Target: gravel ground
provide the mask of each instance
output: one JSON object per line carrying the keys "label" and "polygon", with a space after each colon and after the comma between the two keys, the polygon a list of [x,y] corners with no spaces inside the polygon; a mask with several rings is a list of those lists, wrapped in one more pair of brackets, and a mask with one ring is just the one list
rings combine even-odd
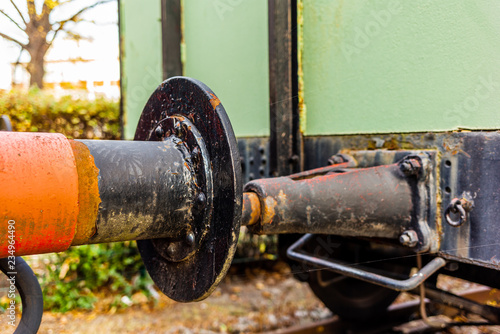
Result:
{"label": "gravel ground", "polygon": [[[99,333],[209,333],[232,332],[262,332],[294,325],[308,323],[327,318],[332,314],[314,296],[307,284],[298,282],[292,278],[288,268],[285,264],[278,264],[270,271],[259,269],[249,269],[244,272],[232,270],[226,278],[210,297],[203,301],[195,303],[177,303],[160,294],[156,303],[147,302],[146,298],[141,294],[131,297],[136,305],[124,310],[109,309],[110,296],[103,295],[93,312],[71,312],[64,314],[45,312],[39,333],[72,333],[76,334]],[[13,333],[12,329],[5,325],[3,319],[0,333]]]}
{"label": "gravel ground", "polygon": [[[115,296],[103,293],[93,312],[70,312],[65,314],[45,312],[39,333],[73,333],[77,334],[98,333],[132,333],[136,334],[147,333],[260,333],[330,318],[332,314],[313,294],[306,283],[300,283],[293,278],[287,265],[283,263],[278,263],[270,270],[255,268],[233,267],[225,279],[210,297],[199,303],[177,303],[160,294],[155,302],[148,301],[143,294],[132,295],[133,306],[123,310],[117,310],[109,305]],[[478,285],[458,279],[440,276],[438,286],[444,290],[459,292]],[[464,327],[447,330],[442,333],[500,333],[500,327]],[[6,325],[5,315],[0,315],[0,333],[13,333],[12,327]],[[405,302],[416,297],[402,293],[395,303]],[[477,320],[469,317],[461,319],[459,314],[451,317],[456,321]],[[495,306],[500,300],[493,300]]]}

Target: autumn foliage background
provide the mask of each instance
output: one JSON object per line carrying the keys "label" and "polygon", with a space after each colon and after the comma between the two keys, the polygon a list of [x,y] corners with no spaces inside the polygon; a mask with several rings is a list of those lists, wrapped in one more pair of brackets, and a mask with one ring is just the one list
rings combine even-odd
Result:
{"label": "autumn foliage background", "polygon": [[118,102],[103,98],[98,98],[94,100],[80,99],[69,96],[64,96],[58,99],[52,95],[35,87],[27,91],[15,90],[8,92],[0,92],[0,114],[7,115],[11,120],[14,131],[25,132],[52,132],[61,133],[70,138],[79,139],[120,139],[121,135],[120,126],[120,111]]}

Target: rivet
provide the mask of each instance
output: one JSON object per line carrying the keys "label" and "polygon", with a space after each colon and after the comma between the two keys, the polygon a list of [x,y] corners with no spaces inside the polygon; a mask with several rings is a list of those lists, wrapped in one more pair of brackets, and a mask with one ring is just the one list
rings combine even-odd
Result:
{"label": "rivet", "polygon": [[418,241],[418,236],[416,232],[412,230],[407,230],[402,233],[399,240],[402,245],[409,247],[413,247],[417,245]]}
{"label": "rivet", "polygon": [[202,192],[200,192],[196,200],[196,203],[199,209],[205,208],[204,207],[206,203],[206,197],[204,193]]}
{"label": "rivet", "polygon": [[195,236],[193,232],[192,231],[188,233],[186,237],[186,241],[189,246],[193,246],[195,242]]}
{"label": "rivet", "polygon": [[163,137],[164,133],[164,131],[162,127],[160,126],[159,126],[155,129],[155,133],[158,138],[159,138]]}

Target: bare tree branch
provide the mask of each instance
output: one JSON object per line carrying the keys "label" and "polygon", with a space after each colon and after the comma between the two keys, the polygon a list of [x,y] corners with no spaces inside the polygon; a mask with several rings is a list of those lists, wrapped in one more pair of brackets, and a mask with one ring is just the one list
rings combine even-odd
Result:
{"label": "bare tree branch", "polygon": [[26,27],[27,23],[24,17],[21,12],[17,6],[14,2],[13,0],[10,0],[11,3],[14,7],[18,13]]}
{"label": "bare tree branch", "polygon": [[35,5],[34,0],[27,0],[28,16],[29,14],[30,21],[36,21],[37,14],[36,10],[36,6]]}
{"label": "bare tree branch", "polygon": [[53,44],[53,43],[58,33],[62,30],[63,30],[64,26],[64,23],[60,23],[60,25],[54,32],[54,34],[49,42],[48,41],[49,47]]}
{"label": "bare tree branch", "polygon": [[86,11],[95,7],[99,5],[115,1],[113,0],[102,0],[104,1],[99,1],[89,6],[85,7],[81,9],[72,16],[70,18],[63,20],[54,22],[54,24],[52,25],[59,24],[58,28],[54,30],[54,35],[53,35],[51,40],[49,43],[49,47],[51,46],[55,39],[58,33],[64,29],[64,25],[69,22],[74,21],[78,18],[78,16],[82,14]]}
{"label": "bare tree branch", "polygon": [[20,60],[23,52],[24,50],[25,49],[21,48],[19,55],[15,64],[14,63],[14,67],[12,69],[11,81],[11,85],[14,86],[16,85],[15,77],[15,73],[17,68],[20,64]]}
{"label": "bare tree branch", "polygon": [[[55,22],[51,20],[51,14],[55,8],[65,4],[73,2],[75,0],[39,0],[44,5],[37,7],[39,3],[37,0],[10,0],[10,2],[17,12],[17,14],[10,14],[0,8],[0,17],[5,16],[28,36],[28,43],[22,43],[23,37],[12,37],[4,33],[0,33],[0,37],[15,43],[21,47],[20,56],[23,51],[27,51],[31,57],[27,69],[31,76],[30,81],[30,85],[38,85],[41,89],[43,86],[43,78],[45,73],[44,66],[44,59],[47,51],[51,46],[61,31],[67,32],[69,38],[72,38],[78,41],[85,38],[74,31],[73,26],[68,24],[70,22],[78,23],[84,21],[81,17],[83,13],[97,6],[117,0],[93,0],[94,4],[89,4],[78,10],[71,15],[66,19]],[[20,10],[19,3],[26,1],[27,13]],[[19,14],[22,24],[15,15]]]}
{"label": "bare tree branch", "polygon": [[9,36],[0,32],[0,37],[2,37],[13,42],[14,42],[20,46],[24,49],[26,48],[26,45],[25,44],[21,42],[16,39]]}
{"label": "bare tree branch", "polygon": [[0,13],[4,15],[6,17],[12,22],[21,30],[24,32],[24,28],[23,28],[12,18],[2,10],[0,10]]}
{"label": "bare tree branch", "polygon": [[113,2],[115,0],[102,0],[104,1],[99,1],[89,6],[85,7],[81,9],[72,16],[70,18],[63,20],[54,22],[54,24],[58,24],[65,23],[76,20],[78,17],[80,15],[86,11],[95,7],[102,4]]}
{"label": "bare tree branch", "polygon": [[58,5],[59,6],[64,5],[68,3],[70,3],[74,0],[69,0],[61,1],[63,0],[59,0],[57,1]]}

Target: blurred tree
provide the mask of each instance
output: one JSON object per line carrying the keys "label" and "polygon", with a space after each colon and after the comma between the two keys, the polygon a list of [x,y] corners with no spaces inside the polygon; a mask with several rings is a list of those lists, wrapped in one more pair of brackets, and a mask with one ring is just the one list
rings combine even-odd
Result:
{"label": "blurred tree", "polygon": [[[76,0],[10,0],[11,5],[18,15],[10,15],[4,10],[0,8],[0,13],[21,30],[24,36],[21,40],[13,34],[9,34],[0,31],[0,37],[15,43],[21,47],[21,53],[26,50],[31,57],[26,69],[30,75],[30,86],[36,85],[40,88],[43,88],[43,80],[45,72],[44,66],[45,56],[56,38],[61,32],[65,32],[68,36],[76,40],[85,38],[73,30],[75,25],[67,25],[71,22],[76,23],[82,21],[82,14],[88,10],[104,3],[110,2],[115,0],[109,0],[97,1],[89,5],[82,7],[64,19],[54,20],[52,15],[59,10],[61,6],[71,2],[76,2]],[[26,1],[26,7],[27,11],[24,15],[20,3]],[[28,42],[22,42],[24,38]]]}

